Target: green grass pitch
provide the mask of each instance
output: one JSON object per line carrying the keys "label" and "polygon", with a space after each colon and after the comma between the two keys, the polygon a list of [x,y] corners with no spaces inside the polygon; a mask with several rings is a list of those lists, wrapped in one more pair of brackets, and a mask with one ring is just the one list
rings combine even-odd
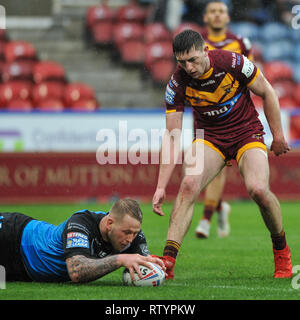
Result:
{"label": "green grass pitch", "polygon": [[[292,289],[292,279],[272,279],[274,268],[271,240],[268,232],[264,225],[256,205],[252,202],[232,202],[231,231],[230,237],[223,239],[218,238],[216,234],[216,215],[213,216],[210,238],[205,240],[195,239],[194,231],[199,218],[202,213],[202,203],[196,204],[194,218],[190,229],[183,242],[177,261],[174,280],[166,281],[163,286],[154,288],[150,287],[126,287],[122,285],[122,268],[96,281],[85,284],[59,283],[36,283],[14,282],[6,283],[6,289],[0,291],[0,300],[100,300],[281,300],[295,300],[300,298],[300,289]],[[85,203],[87,204],[51,205],[0,205],[0,212],[7,211],[17,211],[54,224],[58,224],[63,221],[75,211],[86,208],[93,210],[109,210],[111,204]],[[153,213],[150,204],[141,204],[144,214],[143,231],[145,232],[151,253],[161,255],[165,242],[172,204],[164,204],[165,217],[159,217]],[[300,265],[300,254],[299,225],[300,203],[294,202],[282,202],[283,219],[288,242],[291,249],[293,265]]]}

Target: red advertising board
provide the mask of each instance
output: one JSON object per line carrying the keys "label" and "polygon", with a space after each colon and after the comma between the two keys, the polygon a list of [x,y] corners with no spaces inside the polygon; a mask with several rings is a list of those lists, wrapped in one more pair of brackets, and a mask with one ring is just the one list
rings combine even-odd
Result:
{"label": "red advertising board", "polygon": [[[42,202],[59,201],[66,202],[93,199],[104,201],[115,196],[122,197],[129,196],[138,198],[146,201],[150,201],[155,190],[159,168],[158,164],[111,164],[101,165],[97,163],[96,153],[1,153],[0,158],[0,203],[7,203]],[[272,191],[281,199],[300,199],[300,152],[294,151],[278,158],[270,154],[269,158],[270,164],[270,183]],[[235,162],[227,171],[227,179],[224,198],[229,199],[245,199],[249,198],[242,179]],[[167,200],[173,200],[177,193],[181,177],[181,166],[178,164],[168,186],[167,195]]]}

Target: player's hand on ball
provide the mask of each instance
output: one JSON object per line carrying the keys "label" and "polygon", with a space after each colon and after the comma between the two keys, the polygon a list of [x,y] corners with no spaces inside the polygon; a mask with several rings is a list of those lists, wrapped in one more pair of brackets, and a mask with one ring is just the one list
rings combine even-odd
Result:
{"label": "player's hand on ball", "polygon": [[162,204],[165,198],[165,190],[163,189],[158,188],[155,193],[153,197],[152,204],[153,212],[161,216],[164,216],[164,214],[161,207],[162,207]]}
{"label": "player's hand on ball", "polygon": [[282,154],[287,153],[290,149],[290,148],[286,140],[282,137],[281,139],[274,139],[271,146],[270,150],[273,151],[276,156],[278,156]]}
{"label": "player's hand on ball", "polygon": [[155,255],[148,255],[147,257],[148,261],[154,263],[158,265],[162,268],[165,273],[166,269],[164,262],[157,256]]}
{"label": "player's hand on ball", "polygon": [[119,260],[120,264],[129,270],[132,281],[136,280],[135,279],[134,274],[135,271],[138,275],[141,279],[143,276],[140,270],[139,266],[141,265],[146,267],[150,269],[153,269],[148,258],[147,260],[147,257],[137,254],[120,254],[119,256]]}

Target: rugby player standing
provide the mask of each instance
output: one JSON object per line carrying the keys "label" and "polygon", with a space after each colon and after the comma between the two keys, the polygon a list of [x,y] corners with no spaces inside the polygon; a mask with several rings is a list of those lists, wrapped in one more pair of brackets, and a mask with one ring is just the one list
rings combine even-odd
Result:
{"label": "rugby player standing", "polygon": [[[264,221],[272,239],[275,268],[274,278],[288,278],[292,276],[292,267],[290,250],[286,240],[279,201],[269,188],[269,169],[267,149],[264,143],[264,130],[250,96],[250,90],[263,99],[265,113],[273,138],[270,150],[278,156],[290,150],[282,129],[279,101],[272,87],[257,67],[247,58],[240,54],[224,50],[210,50],[199,33],[192,30],[185,30],[177,35],[173,42],[173,49],[178,65],[167,86],[165,98],[166,102],[166,130],[162,144],[162,157],[167,154],[171,156],[169,163],[162,159],[160,166],[157,186],[152,201],[153,211],[163,217],[162,205],[166,195],[166,188],[175,167],[180,151],[176,146],[174,130],[181,132],[183,115],[186,103],[192,107],[194,115],[194,140],[191,147],[193,156],[196,152],[196,161],[190,162],[191,155],[185,159],[183,176],[177,197],[170,216],[170,222],[162,258],[167,269],[167,279],[174,279],[174,267],[179,249],[192,221],[194,204],[199,194],[205,187],[225,166],[227,161],[236,160],[250,197],[257,203]],[[204,129],[204,137],[198,135],[197,129]]]}
{"label": "rugby player standing", "polygon": [[[205,9],[203,20],[206,26],[206,28],[201,32],[206,44],[210,50],[221,49],[236,52],[242,54],[251,60],[253,60],[251,53],[251,44],[249,39],[238,36],[228,31],[228,25],[230,21],[230,18],[227,5],[221,1],[214,1],[208,3]],[[229,220],[230,206],[227,202],[222,200],[222,196],[224,189],[226,178],[226,166],[224,169],[209,183],[205,189],[205,193],[203,215],[196,228],[195,233],[198,238],[208,238],[210,231],[210,222],[213,214],[216,210],[218,214],[217,225],[218,223],[217,232],[219,237],[228,237],[230,230]],[[229,162],[227,165],[231,165]]]}

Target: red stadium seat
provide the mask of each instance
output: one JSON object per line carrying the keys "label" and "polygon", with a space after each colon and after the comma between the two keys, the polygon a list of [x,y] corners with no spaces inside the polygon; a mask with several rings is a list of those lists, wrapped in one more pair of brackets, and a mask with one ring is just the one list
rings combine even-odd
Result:
{"label": "red stadium seat", "polygon": [[114,27],[113,22],[109,21],[101,21],[97,22],[92,26],[90,31],[92,43],[96,45],[111,45],[113,42],[113,33]]}
{"label": "red stadium seat", "polygon": [[101,4],[99,5],[90,7],[87,11],[86,16],[86,23],[88,28],[92,28],[96,23],[101,22],[112,22],[114,18],[115,14],[114,10],[105,4]]}
{"label": "red stadium seat", "polygon": [[171,76],[175,69],[175,63],[173,59],[169,59],[167,60],[161,59],[152,64],[150,70],[150,74],[153,81],[158,84],[164,84],[168,82]]}
{"label": "red stadium seat", "polygon": [[33,78],[35,83],[38,84],[47,81],[55,81],[66,82],[66,76],[64,68],[62,65],[56,62],[52,61],[39,61],[34,65],[33,72]]}
{"label": "red stadium seat", "polygon": [[115,15],[115,11],[104,3],[99,5],[95,6],[89,8],[86,15],[86,27],[87,35],[94,45],[108,45],[112,44],[113,34],[113,24]]}
{"label": "red stadium seat", "polygon": [[30,100],[14,99],[16,100],[11,100],[7,105],[6,110],[13,111],[30,111],[34,108],[33,107],[31,100]]}
{"label": "red stadium seat", "polygon": [[50,82],[45,82],[35,85],[34,86],[32,90],[32,98],[35,104],[37,104],[41,101],[45,99],[53,98],[61,100],[65,99],[64,98],[64,96],[65,84],[60,82],[54,82],[48,81]]}
{"label": "red stadium seat", "polygon": [[191,22],[184,22],[180,24],[172,33],[173,38],[178,34],[187,29],[191,29],[200,33],[201,33],[201,28],[198,24]]}
{"label": "red stadium seat", "polygon": [[31,60],[36,61],[37,57],[36,55],[36,51],[33,45],[27,42],[23,41],[11,41],[6,44],[5,49],[5,61],[10,62],[24,60]]}
{"label": "red stadium seat", "polygon": [[51,98],[40,101],[39,103],[36,107],[37,110],[42,111],[63,111],[64,109],[64,104],[62,100]]}
{"label": "red stadium seat", "polygon": [[136,23],[120,23],[115,26],[113,32],[113,41],[117,49],[120,50],[123,43],[130,40],[139,40],[143,41],[144,35],[144,27]]}
{"label": "red stadium seat", "polygon": [[5,42],[9,41],[6,31],[6,29],[0,29],[0,42],[6,43]]}
{"label": "red stadium seat", "polygon": [[155,22],[157,23],[151,23],[146,25],[144,35],[145,43],[148,44],[155,42],[164,41],[172,41],[172,37],[171,33],[166,27],[163,23]]}
{"label": "red stadium seat", "polygon": [[300,140],[300,116],[292,116],[290,119],[290,139],[293,140]]}
{"label": "red stadium seat", "polygon": [[68,107],[72,106],[74,103],[84,99],[96,99],[95,92],[93,88],[86,84],[77,82],[79,83],[71,83],[67,85],[66,84],[64,96],[65,105]]}
{"label": "red stadium seat", "polygon": [[262,50],[259,46],[254,44],[252,46],[251,52],[253,56],[253,58],[256,64],[257,61],[263,61],[263,57]]}
{"label": "red stadium seat", "polygon": [[147,16],[147,12],[142,8],[136,4],[136,1],[131,1],[131,3],[127,5],[121,7],[117,10],[116,14],[116,18],[117,22],[133,22],[137,23],[144,24],[145,21]]}
{"label": "red stadium seat", "polygon": [[13,61],[15,62],[7,63],[3,66],[2,81],[5,82],[17,80],[23,80],[32,81],[33,77],[33,70],[35,62],[31,61]]}
{"label": "red stadium seat", "polygon": [[291,97],[282,97],[284,98],[279,98],[280,108],[285,109],[293,109],[297,108],[297,102]]}
{"label": "red stadium seat", "polygon": [[281,79],[289,80],[293,81],[293,71],[291,67],[287,64],[283,62],[279,61],[272,61],[274,62],[269,62],[264,64],[264,73],[269,82],[273,83],[277,80],[283,80]]}
{"label": "red stadium seat", "polygon": [[0,61],[3,61],[4,63],[5,59],[5,43],[0,41]]}
{"label": "red stadium seat", "polygon": [[172,42],[170,41],[164,41],[162,42],[155,42],[150,44],[146,46],[145,53],[145,65],[146,69],[150,70],[153,63],[161,59],[168,60],[173,60],[173,53]]}
{"label": "red stadium seat", "polygon": [[141,64],[144,62],[145,50],[145,45],[143,41],[141,40],[131,40],[123,43],[120,50],[121,59],[123,63],[128,64]]}
{"label": "red stadium seat", "polygon": [[0,88],[0,100],[2,104],[6,105],[12,100],[29,100],[31,96],[31,92],[32,86],[30,82],[14,81],[12,82],[8,82],[3,84]]}
{"label": "red stadium seat", "polygon": [[[3,75],[3,71],[5,66],[5,62],[4,62],[0,60],[0,75]],[[2,82],[2,80],[3,80],[1,76],[0,77],[0,82]]]}
{"label": "red stadium seat", "polygon": [[296,102],[298,107],[300,108],[300,84],[297,84],[294,89],[293,96]]}
{"label": "red stadium seat", "polygon": [[83,99],[73,103],[71,107],[71,110],[76,111],[93,111],[99,108],[99,106],[98,102],[94,99]]}
{"label": "red stadium seat", "polygon": [[272,85],[275,91],[279,98],[289,97],[293,95],[293,93],[295,90],[295,84],[293,81],[289,80],[280,80],[273,82],[273,84]]}

